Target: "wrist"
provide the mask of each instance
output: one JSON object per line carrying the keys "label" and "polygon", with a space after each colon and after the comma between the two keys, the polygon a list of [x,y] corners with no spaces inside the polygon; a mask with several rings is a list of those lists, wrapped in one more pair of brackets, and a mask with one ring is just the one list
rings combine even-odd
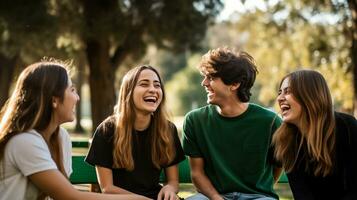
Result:
{"label": "wrist", "polygon": [[222,196],[221,195],[217,193],[217,194],[212,195],[211,199],[214,200],[223,200]]}
{"label": "wrist", "polygon": [[170,184],[166,184],[164,187],[168,189],[166,190],[169,190],[177,194],[178,192],[178,187],[176,187]]}

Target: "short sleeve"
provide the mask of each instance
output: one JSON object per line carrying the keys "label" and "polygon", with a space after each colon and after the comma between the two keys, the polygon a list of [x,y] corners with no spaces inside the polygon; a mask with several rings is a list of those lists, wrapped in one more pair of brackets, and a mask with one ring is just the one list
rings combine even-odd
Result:
{"label": "short sleeve", "polygon": [[181,144],[180,140],[178,136],[178,132],[176,127],[175,125],[171,123],[170,125],[172,130],[172,137],[174,141],[175,151],[176,152],[174,160],[167,166],[166,167],[172,166],[177,164],[184,160],[185,158],[185,157]]}
{"label": "short sleeve", "polygon": [[60,133],[63,150],[63,162],[66,173],[69,178],[71,174],[73,172],[72,167],[72,145],[70,137],[68,133],[65,128],[60,128]]}
{"label": "short sleeve", "polygon": [[[268,152],[268,157],[269,163],[270,163],[277,167],[282,167],[282,164],[280,162],[276,160],[274,156],[274,152],[275,150],[273,145],[271,145]],[[274,115],[276,116],[273,119],[271,129],[271,140],[272,138],[272,137],[275,132],[280,126],[282,122],[282,120],[278,115]]]}
{"label": "short sleeve", "polygon": [[183,137],[182,141],[183,149],[185,154],[191,157],[202,157],[202,153],[201,153],[197,144],[196,136],[194,130],[195,130],[193,127],[193,121],[191,118],[190,112],[185,118],[184,120],[183,129]]}
{"label": "short sleeve", "polygon": [[38,134],[38,135],[30,133],[21,133],[11,139],[7,145],[6,150],[9,156],[9,160],[19,169],[24,176],[28,176],[38,172],[44,171],[52,169],[58,169],[50,154],[50,152],[43,138]]}
{"label": "short sleeve", "polygon": [[103,167],[109,168],[111,169],[113,165],[113,155],[112,151],[113,147],[114,126],[114,121],[105,121],[99,125],[96,130],[88,153],[85,159],[86,162],[94,166],[97,165]]}

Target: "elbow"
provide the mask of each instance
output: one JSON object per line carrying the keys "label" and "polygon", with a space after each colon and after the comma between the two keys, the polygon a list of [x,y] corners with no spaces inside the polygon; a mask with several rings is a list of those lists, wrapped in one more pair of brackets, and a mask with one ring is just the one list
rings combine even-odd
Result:
{"label": "elbow", "polygon": [[107,194],[111,194],[115,193],[114,190],[114,185],[109,184],[103,185],[99,184],[100,188],[100,192],[103,193]]}
{"label": "elbow", "polygon": [[202,172],[198,171],[192,171],[191,174],[191,178],[193,182],[197,182],[195,181],[198,180],[202,177]]}
{"label": "elbow", "polygon": [[101,187],[101,192],[105,194],[111,194],[112,192],[112,190],[110,186],[105,186],[107,187]]}

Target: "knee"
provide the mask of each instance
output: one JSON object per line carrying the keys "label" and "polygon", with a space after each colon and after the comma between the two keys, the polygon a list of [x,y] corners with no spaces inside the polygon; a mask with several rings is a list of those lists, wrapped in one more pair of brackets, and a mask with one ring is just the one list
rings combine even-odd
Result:
{"label": "knee", "polygon": [[193,195],[188,197],[188,198],[185,199],[187,200],[209,200],[209,198],[204,195],[200,193],[197,193]]}

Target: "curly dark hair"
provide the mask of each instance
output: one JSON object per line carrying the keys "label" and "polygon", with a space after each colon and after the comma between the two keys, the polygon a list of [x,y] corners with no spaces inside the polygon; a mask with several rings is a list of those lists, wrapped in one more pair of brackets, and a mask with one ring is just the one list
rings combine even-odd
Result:
{"label": "curly dark hair", "polygon": [[237,91],[237,96],[241,102],[249,102],[251,94],[250,90],[255,82],[256,76],[258,72],[256,64],[252,56],[246,52],[242,51],[235,52],[226,47],[211,50],[203,56],[199,68],[203,74],[221,78],[224,84],[228,85],[236,83],[239,83],[240,85]]}

